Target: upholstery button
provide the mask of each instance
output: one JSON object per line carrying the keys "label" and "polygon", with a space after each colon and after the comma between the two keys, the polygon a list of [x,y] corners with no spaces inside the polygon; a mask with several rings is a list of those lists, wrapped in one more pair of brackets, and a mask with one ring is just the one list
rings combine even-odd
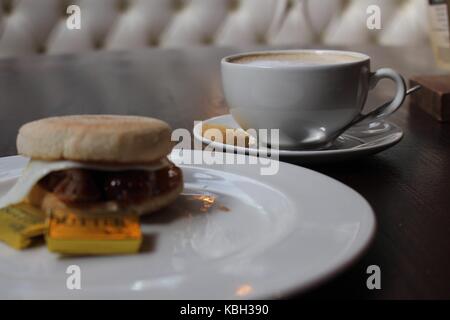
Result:
{"label": "upholstery button", "polygon": [[11,14],[13,10],[12,1],[10,0],[7,0],[3,1],[3,3],[2,10],[5,15],[9,15]]}
{"label": "upholstery button", "polygon": [[150,37],[148,43],[148,45],[152,47],[156,47],[159,46],[160,41],[159,40],[157,37],[153,36],[154,37]]}
{"label": "upholstery button", "polygon": [[290,11],[295,5],[294,1],[292,0],[288,0],[286,4],[286,8],[285,11]]}
{"label": "upholstery button", "polygon": [[68,14],[67,13],[67,9],[70,4],[65,0],[63,0],[63,2],[62,0],[60,4],[61,6],[61,15],[64,19],[66,18]]}
{"label": "upholstery button", "polygon": [[118,0],[118,1],[117,5],[118,11],[122,12],[126,11],[129,7],[129,2],[126,0]]}
{"label": "upholstery button", "polygon": [[96,40],[95,40],[93,45],[95,50],[99,50],[103,48],[104,46],[104,41],[102,39],[98,39]]}
{"label": "upholstery button", "polygon": [[376,33],[372,32],[370,32],[369,35],[368,43],[377,44],[379,42],[378,39],[378,35]]}
{"label": "upholstery button", "polygon": [[184,6],[185,6],[183,1],[181,0],[172,0],[172,10],[176,12],[183,10]]}
{"label": "upholstery button", "polygon": [[343,10],[344,11],[349,8],[349,7],[351,4],[351,0],[343,0],[342,4],[342,8]]}
{"label": "upholstery button", "polygon": [[210,45],[212,44],[214,39],[213,38],[212,36],[204,36],[202,39],[202,43],[206,45]]}
{"label": "upholstery button", "polygon": [[230,0],[228,4],[228,9],[230,12],[237,11],[240,5],[240,4],[238,0]]}
{"label": "upholstery button", "polygon": [[262,34],[258,34],[256,37],[256,43],[259,44],[265,44],[267,41],[266,36]]}
{"label": "upholstery button", "polygon": [[321,32],[317,34],[316,33],[315,40],[318,43],[325,43],[326,41],[326,34],[325,32]]}
{"label": "upholstery button", "polygon": [[39,54],[45,54],[45,53],[47,50],[46,46],[43,44],[39,44],[36,48],[36,52]]}

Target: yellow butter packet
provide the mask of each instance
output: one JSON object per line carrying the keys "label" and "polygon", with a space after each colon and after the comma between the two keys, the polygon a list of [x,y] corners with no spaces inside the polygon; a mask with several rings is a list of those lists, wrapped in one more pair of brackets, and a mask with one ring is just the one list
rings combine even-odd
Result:
{"label": "yellow butter packet", "polygon": [[139,216],[133,213],[88,215],[78,214],[62,210],[54,210],[47,219],[46,226],[46,238],[47,246],[50,251],[68,255],[92,255],[123,254],[134,253],[138,252],[142,242],[142,235],[140,227]]}
{"label": "yellow butter packet", "polygon": [[38,209],[26,203],[21,203],[19,204],[0,209],[0,240],[12,247],[16,249],[24,249],[31,245],[35,238],[44,234],[45,228],[45,213]]}

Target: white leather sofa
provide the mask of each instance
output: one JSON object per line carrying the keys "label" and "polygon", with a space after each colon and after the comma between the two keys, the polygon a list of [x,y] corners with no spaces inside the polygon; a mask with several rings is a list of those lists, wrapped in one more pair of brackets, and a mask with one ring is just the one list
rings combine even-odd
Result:
{"label": "white leather sofa", "polygon": [[[427,27],[426,0],[0,0],[0,56],[11,56],[27,54],[47,54],[81,52],[92,50],[123,50],[145,47],[172,47],[206,45],[300,45],[311,43],[318,43],[346,45],[358,43],[378,43],[382,45],[419,45],[428,42]],[[81,30],[69,30],[66,26],[66,9],[71,4],[77,4],[81,9]],[[366,10],[369,5],[378,5],[381,9],[382,30],[369,30],[366,26],[367,14]]]}

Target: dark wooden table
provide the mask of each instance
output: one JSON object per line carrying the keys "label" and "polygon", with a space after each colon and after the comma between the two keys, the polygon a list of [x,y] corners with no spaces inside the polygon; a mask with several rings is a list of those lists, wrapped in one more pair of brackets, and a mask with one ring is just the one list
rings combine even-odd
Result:
{"label": "dark wooden table", "polygon": [[[360,261],[335,279],[299,297],[314,298],[387,298],[391,299],[430,298],[450,298],[450,125],[440,124],[420,110],[411,110],[408,103],[391,119],[405,130],[405,137],[399,145],[378,155],[350,162],[311,167],[343,182],[361,193],[373,207],[377,215],[378,229],[373,245]],[[196,49],[174,50],[155,49],[123,53],[93,53],[76,56],[34,57],[0,60],[0,156],[16,154],[15,143],[16,133],[20,125],[31,120],[52,115],[96,113],[138,114],[157,117],[167,121],[175,128],[192,128],[193,121],[228,113],[221,90],[219,61],[223,56],[250,48],[198,48]],[[405,77],[420,74],[436,73],[430,48],[401,48],[355,47],[350,49],[367,53],[373,57],[373,67],[390,66],[403,73]],[[366,267],[373,264],[380,266],[382,290],[369,291],[366,286]],[[387,83],[381,85],[369,101],[369,105],[377,105],[391,96],[393,88]]]}

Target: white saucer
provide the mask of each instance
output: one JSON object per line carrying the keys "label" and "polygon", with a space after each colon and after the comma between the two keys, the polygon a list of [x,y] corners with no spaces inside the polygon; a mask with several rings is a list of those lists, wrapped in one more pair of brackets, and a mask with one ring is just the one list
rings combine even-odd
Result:
{"label": "white saucer", "polygon": [[[387,121],[381,120],[374,129],[369,131],[367,127],[356,127],[340,136],[333,145],[333,146],[325,150],[271,150],[274,154],[278,153],[279,157],[286,160],[294,160],[301,163],[312,163],[335,162],[373,154],[380,152],[397,144],[403,138],[403,131],[397,126]],[[260,155],[257,146],[241,147],[212,141],[203,137],[201,133],[201,129],[202,123],[211,125],[218,124],[233,128],[240,128],[230,114],[211,118],[198,123],[193,129],[193,133],[196,140],[222,151],[256,156]],[[359,132],[358,128],[361,128]]]}
{"label": "white saucer", "polygon": [[[260,164],[250,164],[248,156],[235,155],[236,159],[247,164],[181,165],[185,179],[184,195],[167,210],[143,218],[142,229],[146,239],[143,253],[127,256],[83,257],[62,258],[49,252],[44,245],[17,252],[0,242],[0,298],[78,299],[243,299],[280,297],[297,290],[304,290],[329,278],[353,262],[367,247],[374,234],[375,218],[369,204],[356,192],[331,178],[307,169],[281,162],[278,174],[271,176],[260,176]],[[20,157],[0,158],[0,181],[0,195],[4,194],[13,184],[27,160]],[[81,290],[68,290],[65,285],[69,275],[65,272],[70,264],[81,267]],[[215,195],[216,204],[205,212],[198,209],[198,203],[191,198],[193,194]],[[180,165],[181,159],[175,151],[171,158]],[[196,150],[193,155],[201,157],[206,154]]]}

